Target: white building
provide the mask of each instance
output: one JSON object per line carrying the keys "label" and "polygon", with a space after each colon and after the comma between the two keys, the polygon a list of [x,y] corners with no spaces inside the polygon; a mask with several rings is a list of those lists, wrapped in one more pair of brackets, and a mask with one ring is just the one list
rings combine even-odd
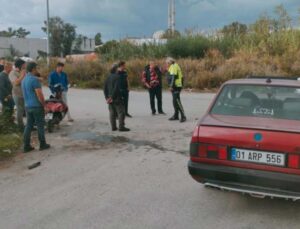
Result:
{"label": "white building", "polygon": [[127,38],[126,40],[132,44],[136,45],[141,46],[145,44],[147,45],[151,44],[156,45],[162,45],[167,43],[167,39],[164,39],[162,38],[165,33],[164,31],[158,31],[154,33],[152,37],[148,38]]}

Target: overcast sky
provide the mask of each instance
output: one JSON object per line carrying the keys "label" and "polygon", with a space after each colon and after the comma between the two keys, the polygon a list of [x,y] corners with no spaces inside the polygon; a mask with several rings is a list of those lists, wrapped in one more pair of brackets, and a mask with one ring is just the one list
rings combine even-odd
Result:
{"label": "overcast sky", "polygon": [[[77,32],[92,37],[98,32],[101,32],[104,40],[119,39],[128,36],[134,37],[151,36],[154,31],[167,29],[167,18],[168,0],[49,0],[50,4],[50,16],[59,16],[65,21],[77,25]],[[181,31],[187,28],[195,28],[198,30],[206,30],[219,28],[234,21],[237,21],[248,24],[254,22],[257,17],[266,11],[271,15],[274,11],[274,7],[282,3],[292,18],[295,26],[298,21],[298,10],[300,7],[300,0],[176,0],[176,28]],[[32,32],[30,37],[43,37],[46,35],[40,30],[46,17],[46,0],[0,0],[0,29],[2,30],[8,27],[23,27]]]}

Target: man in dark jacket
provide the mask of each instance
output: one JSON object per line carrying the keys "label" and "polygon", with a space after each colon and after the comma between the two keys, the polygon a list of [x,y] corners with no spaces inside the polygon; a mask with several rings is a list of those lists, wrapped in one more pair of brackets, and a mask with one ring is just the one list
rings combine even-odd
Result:
{"label": "man in dark jacket", "polygon": [[159,115],[160,114],[166,114],[163,112],[162,105],[162,74],[158,66],[152,61],[150,61],[149,65],[146,66],[144,71],[142,75],[142,80],[144,84],[144,86],[148,89],[150,98],[150,104],[152,112],[152,116],[156,114],[155,101],[155,96],[157,100],[157,106]]}
{"label": "man in dark jacket", "polygon": [[124,99],[125,107],[125,113],[126,117],[132,118],[132,117],[128,112],[129,94],[129,88],[128,75],[126,69],[126,64],[124,61],[120,61],[118,65],[118,73],[120,77],[120,87],[121,93]]}
{"label": "man in dark jacket", "polygon": [[4,65],[4,69],[0,74],[0,100],[2,104],[2,112],[5,119],[9,122],[13,122],[13,118],[12,117],[13,115],[14,103],[12,95],[12,85],[9,79],[9,74],[12,70],[12,64],[10,63],[5,63]]}
{"label": "man in dark jacket", "polygon": [[130,129],[126,128],[125,125],[125,107],[124,100],[120,86],[121,85],[120,76],[117,71],[118,71],[118,66],[116,63],[112,68],[110,72],[110,74],[105,83],[104,88],[104,93],[108,106],[109,104],[110,119],[112,131],[114,131],[118,130],[117,127],[116,120],[118,117],[119,123],[119,131],[124,132],[130,131]]}

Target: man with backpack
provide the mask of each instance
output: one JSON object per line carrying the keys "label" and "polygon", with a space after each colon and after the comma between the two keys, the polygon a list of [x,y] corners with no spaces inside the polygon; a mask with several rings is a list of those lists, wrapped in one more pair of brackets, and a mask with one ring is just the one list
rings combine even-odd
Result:
{"label": "man with backpack", "polygon": [[157,109],[159,114],[166,114],[163,112],[162,105],[162,75],[161,71],[154,61],[150,61],[148,65],[145,68],[142,74],[142,81],[145,87],[148,89],[150,98],[150,104],[152,112],[152,115],[156,115],[155,100],[156,97],[157,101]]}

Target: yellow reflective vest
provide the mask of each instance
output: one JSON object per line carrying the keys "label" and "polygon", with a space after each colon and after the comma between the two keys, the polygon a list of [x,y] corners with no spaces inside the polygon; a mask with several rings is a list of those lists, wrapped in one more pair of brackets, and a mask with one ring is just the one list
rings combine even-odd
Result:
{"label": "yellow reflective vest", "polygon": [[172,80],[174,80],[172,85],[169,86],[171,86],[180,87],[178,88],[183,87],[183,76],[180,66],[176,63],[175,63],[170,66],[168,72],[169,70],[169,75],[174,77],[174,79]]}

